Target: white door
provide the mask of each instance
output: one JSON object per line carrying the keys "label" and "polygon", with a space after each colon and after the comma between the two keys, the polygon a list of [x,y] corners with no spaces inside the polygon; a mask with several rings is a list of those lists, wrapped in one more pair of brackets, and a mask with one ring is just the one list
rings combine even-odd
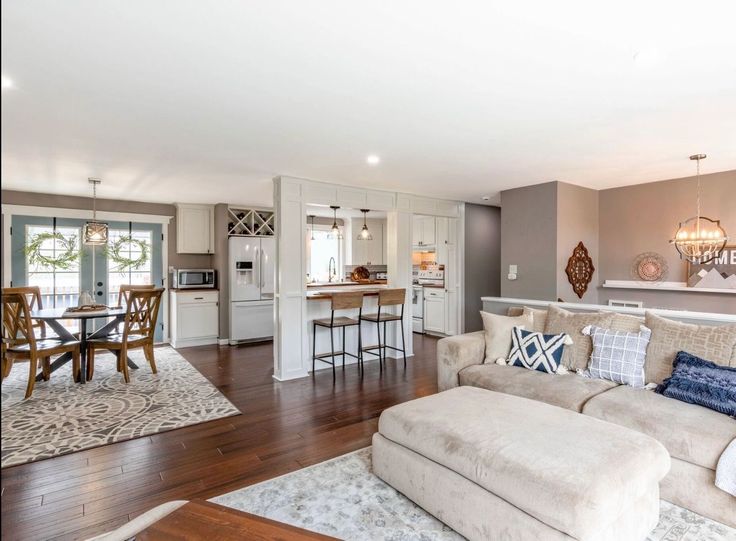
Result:
{"label": "white door", "polygon": [[230,289],[230,301],[261,300],[261,274],[260,261],[261,239],[249,237],[230,237],[229,241]]}
{"label": "white door", "polygon": [[444,333],[445,315],[445,299],[442,297],[434,296],[425,289],[424,329],[431,332]]}

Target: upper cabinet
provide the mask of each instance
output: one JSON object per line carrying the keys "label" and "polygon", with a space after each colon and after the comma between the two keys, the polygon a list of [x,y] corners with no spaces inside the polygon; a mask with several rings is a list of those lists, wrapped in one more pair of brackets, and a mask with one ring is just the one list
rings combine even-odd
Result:
{"label": "upper cabinet", "polygon": [[210,205],[190,204],[177,204],[177,254],[214,254],[214,207]]}
{"label": "upper cabinet", "polygon": [[[368,219],[366,223],[372,236],[372,240],[358,240],[355,238],[351,238],[351,245],[352,265],[383,265],[387,264],[385,236],[386,221],[378,219]],[[352,219],[352,228],[353,236],[357,238],[357,233],[361,230],[363,223],[363,219]]]}
{"label": "upper cabinet", "polygon": [[413,216],[413,237],[412,244],[415,246],[433,246],[437,243],[436,236],[436,221],[435,217],[427,216]]}

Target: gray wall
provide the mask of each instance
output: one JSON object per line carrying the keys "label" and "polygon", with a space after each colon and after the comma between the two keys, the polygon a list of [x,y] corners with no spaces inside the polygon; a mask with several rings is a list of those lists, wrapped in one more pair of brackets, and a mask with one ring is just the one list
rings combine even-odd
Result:
{"label": "gray wall", "polygon": [[[501,192],[501,295],[505,297],[537,299],[555,301],[557,297],[557,280],[555,271],[557,260],[556,236],[557,220],[557,182],[551,182]],[[506,278],[510,263],[518,266],[518,279],[512,282]]]}
{"label": "gray wall", "polygon": [[229,221],[228,204],[220,203],[214,207],[214,248],[215,252],[212,257],[212,266],[217,272],[219,295],[219,339],[225,339],[229,338],[229,310],[230,306],[229,295],[229,275],[228,240],[227,229]]}
{"label": "gray wall", "polygon": [[501,213],[499,207],[493,207],[465,203],[465,243],[464,247],[465,253],[465,332],[469,332],[482,329],[482,321],[479,313],[482,308],[481,296],[500,296],[501,248]]}
{"label": "gray wall", "polygon": [[[598,278],[599,285],[605,280],[631,280],[631,266],[635,257],[642,252],[657,252],[666,258],[669,269],[668,281],[686,281],[686,264],[668,241],[674,235],[679,222],[696,215],[696,177],[676,179],[603,190],[599,192],[600,216],[600,266],[602,270]],[[644,301],[645,306],[715,312],[736,313],[736,299],[733,295],[634,290],[599,288],[599,301],[605,304],[611,299]],[[731,238],[730,245],[736,245],[736,170],[701,176],[701,214],[719,220]]]}
{"label": "gray wall", "polygon": [[[562,299],[566,302],[576,302],[594,304],[598,304],[598,297],[597,284],[600,271],[598,267],[599,257],[599,211],[598,192],[595,190],[561,182],[557,182],[557,261],[556,265],[557,275],[557,297]],[[583,297],[579,298],[574,291],[565,271],[567,263],[574,249],[581,240],[585,245],[594,263],[595,270],[593,279]]]}

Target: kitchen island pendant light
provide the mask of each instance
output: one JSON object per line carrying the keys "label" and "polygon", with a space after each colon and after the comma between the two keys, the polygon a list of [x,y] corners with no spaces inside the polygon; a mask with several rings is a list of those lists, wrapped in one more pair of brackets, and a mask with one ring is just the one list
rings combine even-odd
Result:
{"label": "kitchen island pendant light", "polygon": [[83,230],[83,241],[85,245],[105,245],[108,241],[108,224],[103,222],[98,222],[96,216],[96,188],[102,181],[98,178],[91,178],[88,179],[89,183],[93,185],[93,216],[92,220],[85,223]]}
{"label": "kitchen island pendant light", "polygon": [[706,158],[706,154],[697,154],[689,157],[690,160],[697,161],[697,208],[695,216],[680,223],[674,238],[670,240],[682,258],[694,264],[704,264],[712,261],[720,256],[729,239],[719,220],[714,220],[701,215],[700,192],[700,161]]}
{"label": "kitchen island pendant light", "polygon": [[313,241],[315,240],[314,231],[314,223],[315,215],[309,215],[308,218],[310,219],[311,227],[311,233],[310,240]]}
{"label": "kitchen island pendant light", "polygon": [[363,214],[364,222],[361,230],[357,236],[357,240],[373,240],[373,237],[368,228],[366,220],[367,214],[370,210],[368,209],[360,209]]}
{"label": "kitchen island pendant light", "polygon": [[337,206],[331,206],[330,207],[333,211],[333,223],[329,235],[328,235],[330,239],[343,239],[343,236],[337,223],[336,215],[336,211],[341,207]]}

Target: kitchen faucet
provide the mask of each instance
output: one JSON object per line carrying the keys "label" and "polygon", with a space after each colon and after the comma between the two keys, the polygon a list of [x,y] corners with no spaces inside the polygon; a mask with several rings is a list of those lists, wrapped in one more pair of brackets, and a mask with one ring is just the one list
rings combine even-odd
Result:
{"label": "kitchen faucet", "polygon": [[330,284],[337,275],[336,262],[334,257],[331,257],[328,264],[328,282],[329,280]]}

